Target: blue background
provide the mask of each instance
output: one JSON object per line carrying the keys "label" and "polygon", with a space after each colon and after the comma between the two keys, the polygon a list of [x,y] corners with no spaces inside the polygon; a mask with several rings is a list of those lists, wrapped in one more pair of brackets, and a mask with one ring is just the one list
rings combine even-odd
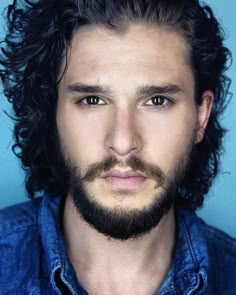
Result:
{"label": "blue background", "polygon": [[[226,136],[225,141],[225,152],[222,158],[221,172],[206,200],[204,208],[197,212],[202,217],[209,223],[214,225],[232,235],[236,237],[236,148],[236,101],[234,95],[228,108],[223,118],[224,125],[229,131]],[[0,208],[16,203],[27,200],[24,185],[24,176],[19,162],[12,153],[11,148],[13,142],[12,137],[12,133],[13,125],[9,118],[4,114],[3,110],[10,111],[10,107],[2,94],[2,88],[0,88]],[[234,58],[236,55],[236,0],[230,0],[224,1],[222,0],[209,0],[205,2],[210,5],[223,26],[227,36],[226,45],[231,49]],[[228,75],[232,80],[231,92],[236,94],[236,62],[233,62],[231,68],[228,72]],[[4,29],[4,19],[1,12],[0,18],[0,39],[3,35]],[[0,5],[0,12],[12,1],[6,0],[1,0]]]}

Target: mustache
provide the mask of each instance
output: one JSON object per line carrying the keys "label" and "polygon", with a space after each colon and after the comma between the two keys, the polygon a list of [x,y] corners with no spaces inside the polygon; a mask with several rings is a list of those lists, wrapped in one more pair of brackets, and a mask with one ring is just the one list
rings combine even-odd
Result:
{"label": "mustache", "polygon": [[103,173],[101,172],[107,172],[117,165],[119,165],[119,167],[129,167],[134,171],[138,171],[142,172],[145,176],[154,179],[158,184],[158,186],[163,186],[167,178],[165,174],[161,169],[159,166],[152,164],[140,159],[136,156],[132,156],[124,162],[118,160],[114,157],[109,157],[100,162],[92,164],[88,167],[88,169],[86,173],[82,179],[84,181],[91,182],[93,181]]}

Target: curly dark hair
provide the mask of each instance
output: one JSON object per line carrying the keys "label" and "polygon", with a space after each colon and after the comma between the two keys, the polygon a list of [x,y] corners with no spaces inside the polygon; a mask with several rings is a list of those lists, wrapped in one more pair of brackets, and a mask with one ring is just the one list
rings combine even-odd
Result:
{"label": "curly dark hair", "polygon": [[220,157],[222,149],[222,141],[225,131],[220,122],[220,117],[226,107],[228,90],[230,81],[225,74],[228,62],[231,57],[230,51],[223,45],[224,34],[210,7],[206,5],[200,4],[198,0],[57,0],[14,0],[13,4],[8,6],[7,15],[8,32],[1,46],[0,61],[0,75],[4,88],[4,94],[13,105],[15,125],[14,132],[15,143],[13,147],[14,153],[19,157],[26,172],[26,188],[30,196],[34,197],[37,192],[42,191],[52,196],[66,196],[65,187],[58,174],[55,140],[55,117],[58,93],[59,74],[62,61],[67,57],[67,49],[71,41],[74,30],[84,25],[97,24],[102,25],[112,30],[121,30],[126,24],[139,21],[169,28],[183,35],[190,49],[192,70],[195,76],[196,88],[196,103],[201,104],[201,95],[204,90],[212,90],[215,96],[215,101],[203,141],[197,145],[192,157],[190,168],[183,181],[176,203],[195,209],[202,205],[204,198],[219,170]]}

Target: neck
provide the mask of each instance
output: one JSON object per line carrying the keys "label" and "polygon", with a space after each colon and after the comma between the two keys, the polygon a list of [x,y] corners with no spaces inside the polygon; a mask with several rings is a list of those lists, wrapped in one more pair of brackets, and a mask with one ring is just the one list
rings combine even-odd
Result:
{"label": "neck", "polygon": [[[65,204],[64,217],[63,221],[65,242],[70,259],[81,282],[84,286],[93,284],[93,274],[96,274],[96,280],[100,281],[104,280],[104,285],[108,280],[113,281],[113,287],[118,278],[120,283],[127,278],[129,281],[140,275],[149,277],[149,283],[151,275],[156,284],[157,289],[165,277],[171,265],[175,239],[175,221],[173,208],[165,215],[157,226],[149,233],[141,237],[124,241],[117,241],[106,237],[91,227],[81,218],[73,204],[72,198],[68,197]],[[101,278],[99,280],[99,274],[101,274]]]}

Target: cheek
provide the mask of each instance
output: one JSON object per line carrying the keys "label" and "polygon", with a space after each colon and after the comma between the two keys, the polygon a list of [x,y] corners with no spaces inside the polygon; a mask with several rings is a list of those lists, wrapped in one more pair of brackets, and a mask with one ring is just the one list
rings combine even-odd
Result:
{"label": "cheek", "polygon": [[192,146],[193,140],[193,134],[195,134],[196,119],[195,116],[182,115],[181,117],[178,116],[168,117],[168,119],[164,116],[151,120],[151,117],[149,115],[149,120],[147,120],[143,131],[146,150],[145,154],[147,154],[147,161],[152,161],[159,165],[165,172],[172,168],[176,165],[180,158],[184,157],[189,151],[190,143]]}
{"label": "cheek", "polygon": [[82,168],[86,166],[90,163],[94,163],[102,159],[102,150],[103,144],[102,140],[104,132],[100,121],[93,118],[89,118],[79,114],[77,110],[73,110],[70,108],[64,107],[62,112],[62,108],[58,108],[57,117],[57,124],[58,130],[63,148],[67,157],[74,163]]}

